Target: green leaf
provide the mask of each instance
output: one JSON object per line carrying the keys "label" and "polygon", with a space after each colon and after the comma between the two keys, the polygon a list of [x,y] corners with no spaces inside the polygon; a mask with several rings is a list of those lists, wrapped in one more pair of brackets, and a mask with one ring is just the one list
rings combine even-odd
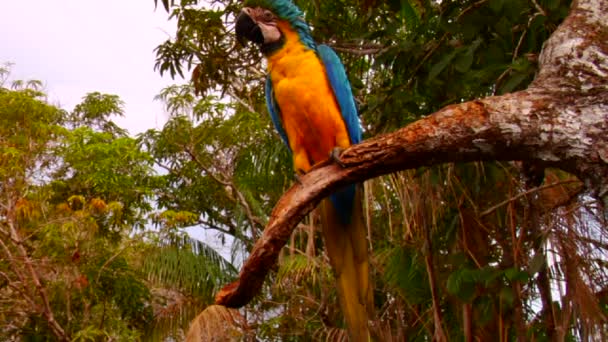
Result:
{"label": "green leaf", "polygon": [[404,19],[406,26],[410,29],[412,29],[418,26],[420,21],[416,10],[411,4],[410,1],[406,0],[401,0],[401,13]]}
{"label": "green leaf", "polygon": [[528,76],[528,74],[526,73],[515,72],[508,80],[499,90],[499,94],[504,94],[509,93],[511,92],[521,84]]}
{"label": "green leaf", "polygon": [[446,287],[449,293],[456,296],[460,299],[466,302],[470,302],[474,298],[476,284],[474,280],[476,270],[465,269],[461,269],[451,273],[447,280]]}
{"label": "green leaf", "polygon": [[504,4],[504,0],[489,0],[488,3],[488,5],[493,12],[498,14],[499,13],[500,13],[502,9]]}
{"label": "green leaf", "polygon": [[447,280],[446,286],[447,292],[453,295],[457,295],[460,291],[462,284],[462,274],[461,270],[458,270],[451,273]]}
{"label": "green leaf", "polygon": [[456,50],[455,50],[444,56],[441,60],[434,65],[432,67],[429,72],[427,79],[427,81],[430,81],[436,78],[452,61],[456,55],[458,51]]}
{"label": "green leaf", "polygon": [[509,268],[504,271],[505,276],[508,280],[514,282],[512,281],[527,282],[529,278],[528,272],[520,270],[516,268]]}
{"label": "green leaf", "polygon": [[507,307],[508,308],[512,307],[515,297],[513,290],[509,287],[503,287],[500,292],[499,296],[503,305]]}
{"label": "green leaf", "polygon": [[533,275],[537,273],[542,269],[545,264],[546,260],[546,258],[545,254],[541,252],[537,252],[531,260],[529,264],[529,266],[528,271],[530,275]]}
{"label": "green leaf", "polygon": [[409,301],[414,304],[420,304],[427,301],[429,292],[428,283],[424,269],[424,265],[420,263],[420,259],[409,249],[400,247],[396,247],[389,251],[389,257],[386,269],[385,277],[388,282],[399,289],[401,294]]}
{"label": "green leaf", "polygon": [[559,6],[561,1],[559,0],[541,0],[540,5],[541,3],[541,6],[547,9],[552,11],[557,9]]}
{"label": "green leaf", "polygon": [[483,41],[481,38],[477,38],[465,49],[463,53],[459,54],[459,56],[455,62],[455,66],[456,70],[463,73],[468,71],[473,63],[474,57],[476,51]]}
{"label": "green leaf", "polygon": [[501,278],[503,273],[499,270],[495,268],[488,266],[486,266],[478,271],[478,276],[477,280],[485,286],[488,287],[493,285],[491,284],[497,280],[495,279]]}
{"label": "green leaf", "polygon": [[482,326],[488,323],[495,317],[494,313],[495,303],[495,297],[486,295],[475,300],[475,305],[478,309],[479,315],[478,314],[479,319],[478,324]]}
{"label": "green leaf", "polygon": [[458,295],[458,296],[462,301],[467,302],[471,302],[475,296],[475,292],[476,288],[474,283],[470,282],[464,282]]}
{"label": "green leaf", "polygon": [[456,70],[462,73],[467,72],[470,68],[473,63],[473,57],[474,59],[473,53],[469,50],[468,49],[465,53],[461,54],[459,54],[458,58],[455,59],[454,64]]}

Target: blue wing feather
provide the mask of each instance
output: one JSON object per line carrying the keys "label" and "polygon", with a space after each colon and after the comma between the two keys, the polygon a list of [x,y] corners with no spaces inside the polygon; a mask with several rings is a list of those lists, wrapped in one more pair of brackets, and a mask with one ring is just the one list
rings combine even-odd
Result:
{"label": "blue wing feather", "polygon": [[358,144],[361,140],[362,130],[357,111],[350,84],[343,65],[340,59],[334,51],[328,45],[319,45],[317,48],[317,53],[325,67],[327,76],[341,111],[342,116],[349,134],[351,144]]}
{"label": "blue wing feather", "polygon": [[[325,67],[327,76],[337,101],[340,108],[341,114],[349,134],[351,144],[356,144],[360,142],[362,138],[362,130],[350,84],[343,65],[336,53],[328,46],[320,44],[317,48],[317,53]],[[343,224],[350,224],[351,219],[355,194],[356,190],[356,185],[351,184],[329,196]]]}
{"label": "blue wing feather", "polygon": [[285,144],[291,153],[291,150],[287,136],[282,124],[280,113],[280,109],[277,103],[275,98],[271,80],[269,74],[266,79],[265,86],[265,92],[266,104],[271,117],[273,123],[277,131]]}

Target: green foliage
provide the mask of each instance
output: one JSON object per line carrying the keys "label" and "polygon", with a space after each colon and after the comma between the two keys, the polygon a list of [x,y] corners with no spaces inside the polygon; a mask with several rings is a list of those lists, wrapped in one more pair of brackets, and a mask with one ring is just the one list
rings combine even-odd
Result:
{"label": "green foliage", "polygon": [[74,110],[70,114],[68,120],[68,124],[74,127],[90,127],[102,132],[106,132],[116,136],[122,136],[126,135],[126,130],[120,128],[110,120],[112,116],[124,116],[123,104],[124,104],[117,95],[102,94],[98,92],[88,93],[84,98],[83,102],[75,106]]}
{"label": "green foliage", "polygon": [[140,136],[140,143],[152,156],[158,165],[168,173],[158,179],[159,191],[158,204],[162,209],[186,211],[196,214],[198,219],[193,222],[239,238],[250,244],[251,231],[256,235],[262,227],[262,217],[270,210],[291,177],[290,168],[285,162],[288,158],[287,152],[273,135],[270,120],[265,116],[253,112],[239,104],[225,103],[212,96],[195,99],[193,87],[188,86],[174,86],[163,90],[159,96],[172,115],[161,131],[151,130]]}
{"label": "green foliage", "polygon": [[428,284],[425,280],[426,274],[424,267],[424,263],[419,259],[420,256],[415,254],[411,250],[397,247],[392,251],[389,259],[386,265],[387,270],[384,274],[388,283],[400,290],[400,294],[404,297],[406,301],[412,304],[428,304],[428,300],[430,292]]}
{"label": "green foliage", "polygon": [[[21,184],[31,177],[42,177],[47,173],[46,169],[50,166],[52,157],[48,155],[48,145],[59,131],[65,112],[42,101],[43,94],[38,91],[29,88],[12,91],[4,88],[0,88],[0,135],[1,139],[0,150],[0,178]],[[9,184],[3,181],[0,185],[0,191],[7,191]]]}
{"label": "green foliage", "polygon": [[[148,288],[137,278],[128,262],[114,254],[121,247],[98,233],[105,223],[123,227],[127,223],[121,213],[131,209],[131,205],[106,200],[123,201],[122,194],[104,196],[112,190],[84,192],[83,186],[99,174],[85,180],[72,177],[60,179],[65,191],[56,191],[57,174],[77,174],[79,170],[72,168],[78,156],[75,148],[69,149],[71,135],[80,133],[63,126],[78,116],[47,104],[43,93],[28,87],[38,83],[16,82],[17,90],[1,89],[0,94],[0,109],[3,128],[0,132],[0,150],[3,156],[0,166],[0,186],[3,192],[0,225],[3,242],[3,277],[11,284],[18,279],[22,280],[9,288],[19,290],[23,297],[11,295],[11,291],[0,291],[0,295],[9,306],[28,298],[24,305],[13,307],[21,309],[24,316],[16,315],[11,323],[25,336],[32,335],[43,339],[63,333],[80,339],[93,334],[108,336],[131,336],[134,340],[138,334],[133,328],[143,328],[152,315],[144,303],[149,300]],[[48,325],[39,310],[54,312],[57,321],[63,329]],[[47,298],[43,298],[33,285],[37,282],[44,284]],[[113,184],[117,189],[126,185],[137,175],[126,174],[124,184]],[[94,151],[88,151],[87,163],[96,164]],[[124,239],[131,230],[123,230],[114,233]],[[85,107],[81,105],[79,115],[87,115]],[[88,130],[89,138],[94,139],[94,132]],[[109,327],[123,321],[127,324],[119,324],[114,328]],[[133,162],[133,166],[141,164],[139,160]],[[106,137],[105,143],[110,144],[110,137]]]}
{"label": "green foliage", "polygon": [[[504,1],[493,0],[478,3],[473,1],[446,1],[439,4],[431,1],[364,1],[364,6],[358,1],[297,1],[298,5],[305,10],[307,20],[314,29],[313,34],[316,41],[330,44],[341,52],[358,100],[368,134],[373,135],[399,127],[446,104],[496,93],[500,94],[521,89],[529,83],[536,69],[536,59],[543,42],[567,13],[569,1],[551,1],[541,6],[542,12],[530,2],[521,0],[511,1],[506,5]],[[182,66],[192,71],[193,82],[198,92],[207,93],[218,90],[244,100],[263,87],[258,73],[252,65],[261,66],[257,49],[243,49],[238,47],[229,25],[239,8],[238,1],[214,1],[213,6],[197,7],[198,1],[177,2],[163,1],[164,8],[178,21],[178,31],[174,40],[168,40],[157,48],[157,67],[161,73],[183,74]],[[370,51],[364,58],[348,52]]]}
{"label": "green foliage", "polygon": [[[203,302],[209,302],[220,284],[234,274],[232,266],[201,242],[166,245],[167,231],[179,236],[177,228],[197,221],[193,214],[179,212],[174,215],[165,212],[164,220],[155,222],[161,230],[151,231],[149,226],[153,191],[161,184],[154,172],[152,155],[141,149],[141,141],[130,137],[110,119],[123,113],[122,102],[117,96],[95,93],[87,94],[71,113],[48,104],[38,82],[13,82],[13,89],[0,87],[0,209],[0,275],[3,283],[0,287],[0,315],[10,328],[0,328],[0,338],[9,340],[19,336],[26,339],[45,340],[55,339],[136,341],[141,339],[144,332],[155,326],[156,316],[163,306],[156,301],[157,285],[167,289],[179,289],[190,295],[198,295]],[[169,258],[171,271],[180,271],[178,279],[164,276],[153,286],[149,279],[156,267]],[[0,85],[8,81],[8,72],[0,68]],[[188,265],[200,272],[183,267]],[[158,258],[149,258],[146,252]]]}
{"label": "green foliage", "polygon": [[178,243],[164,246],[153,252],[155,253],[143,261],[143,271],[147,276],[149,280],[163,286],[176,286],[181,291],[196,298],[201,302],[207,305],[213,303],[215,293],[227,282],[237,274],[236,268],[214,250],[202,242],[185,237],[182,237]]}
{"label": "green foliage", "polygon": [[135,139],[125,136],[115,136],[111,133],[95,131],[87,127],[79,127],[74,129],[64,131],[62,144],[56,147],[56,153],[62,156],[62,164],[55,170],[51,184],[55,196],[54,201],[59,201],[75,193],[91,198],[100,198],[105,201],[118,203],[122,206],[121,210],[114,212],[118,215],[112,220],[104,222],[101,228],[105,230],[114,230],[136,226],[143,226],[141,213],[151,210],[150,204],[146,200],[151,194],[152,161],[149,155],[139,149],[139,144]]}

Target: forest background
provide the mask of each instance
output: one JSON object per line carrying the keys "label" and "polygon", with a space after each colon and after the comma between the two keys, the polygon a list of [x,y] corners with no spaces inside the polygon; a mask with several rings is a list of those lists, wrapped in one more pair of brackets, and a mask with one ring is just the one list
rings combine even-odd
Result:
{"label": "forest background", "polygon": [[[276,135],[265,109],[263,97],[264,66],[258,50],[239,46],[235,41],[232,24],[242,2],[229,0],[207,2],[166,0],[141,7],[144,12],[156,5],[178,24],[176,34],[155,48],[155,71],[172,77],[193,79],[160,89],[158,96],[169,116],[165,126],[133,136],[114,122],[126,112],[119,95],[90,92],[71,111],[51,103],[39,81],[13,79],[9,64],[0,69],[0,336],[1,340],[94,340],[183,339],[189,322],[214,300],[214,295],[237,276],[242,261],[264,229],[273,206],[294,181],[288,153]],[[517,162],[485,162],[443,164],[397,172],[367,181],[365,204],[376,302],[375,337],[384,340],[427,340],[441,332],[451,340],[495,339],[584,340],[606,334],[606,213],[601,199],[568,172]],[[569,0],[347,1],[297,1],[313,29],[315,40],[333,46],[345,63],[360,112],[366,139],[391,132],[450,104],[525,89],[536,76],[541,47],[570,11]],[[207,331],[217,337],[252,340],[345,339],[345,331],[314,211],[299,224],[257,298],[239,311],[214,307],[206,312]],[[206,241],[194,240],[183,229],[205,230],[231,248],[231,253],[219,253]]]}

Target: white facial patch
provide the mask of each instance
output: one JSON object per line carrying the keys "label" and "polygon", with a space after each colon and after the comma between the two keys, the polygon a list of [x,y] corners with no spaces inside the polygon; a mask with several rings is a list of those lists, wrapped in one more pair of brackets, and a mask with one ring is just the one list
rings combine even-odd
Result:
{"label": "white facial patch", "polygon": [[281,37],[281,33],[278,28],[274,25],[268,24],[262,22],[258,22],[258,25],[261,31],[264,38],[264,42],[265,44],[272,43],[278,41]]}

